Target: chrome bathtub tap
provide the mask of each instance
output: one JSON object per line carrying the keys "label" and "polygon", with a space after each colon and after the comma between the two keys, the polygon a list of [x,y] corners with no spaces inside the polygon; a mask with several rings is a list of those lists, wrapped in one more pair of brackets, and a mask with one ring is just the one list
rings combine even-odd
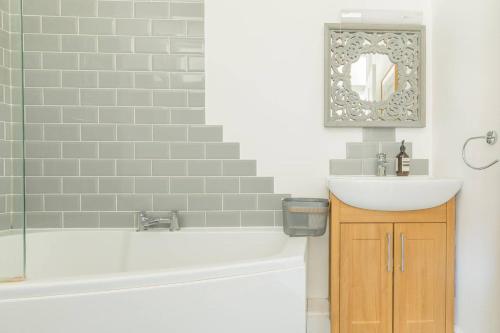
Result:
{"label": "chrome bathtub tap", "polygon": [[388,165],[387,156],[385,153],[380,153],[378,154],[377,155],[377,170],[376,175],[380,177],[386,176],[387,174],[387,163]]}
{"label": "chrome bathtub tap", "polygon": [[167,229],[171,231],[176,231],[180,230],[179,220],[177,211],[170,211],[170,216],[166,218],[162,217],[158,217],[148,216],[145,211],[140,211],[137,216],[137,231],[145,231],[153,229],[157,229],[159,230],[163,229]]}

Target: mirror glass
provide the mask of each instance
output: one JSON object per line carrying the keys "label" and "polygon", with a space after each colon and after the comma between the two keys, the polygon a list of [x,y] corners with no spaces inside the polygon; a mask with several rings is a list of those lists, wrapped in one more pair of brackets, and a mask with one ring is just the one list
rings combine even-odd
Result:
{"label": "mirror glass", "polygon": [[387,55],[383,54],[361,54],[359,60],[351,65],[351,89],[359,94],[361,100],[373,102],[380,102],[388,99],[390,95],[396,91],[398,87],[398,72],[397,64],[392,63]]}

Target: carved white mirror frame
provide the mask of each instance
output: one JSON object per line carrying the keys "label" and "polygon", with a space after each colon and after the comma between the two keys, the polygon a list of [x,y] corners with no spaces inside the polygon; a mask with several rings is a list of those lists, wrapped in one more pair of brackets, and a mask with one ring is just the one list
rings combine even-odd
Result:
{"label": "carved white mirror frame", "polygon": [[[325,127],[425,127],[425,27],[420,25],[379,25],[357,24],[338,24],[326,23],[325,28]],[[351,66],[358,61],[363,54],[382,54],[388,56],[390,61],[398,66],[398,88],[387,99],[380,101],[367,101],[360,98],[359,94],[351,88]]]}

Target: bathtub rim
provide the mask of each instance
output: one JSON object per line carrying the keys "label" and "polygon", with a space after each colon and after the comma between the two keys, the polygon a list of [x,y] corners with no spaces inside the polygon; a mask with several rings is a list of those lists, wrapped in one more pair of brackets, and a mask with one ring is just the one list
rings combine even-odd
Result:
{"label": "bathtub rim", "polygon": [[[29,298],[59,296],[64,295],[105,292],[128,289],[141,288],[199,282],[216,279],[231,278],[241,276],[288,270],[305,269],[307,252],[307,238],[295,238],[289,237],[282,251],[270,256],[227,263],[223,263],[207,266],[194,266],[186,268],[174,269],[153,270],[87,275],[50,279],[42,279],[30,280],[29,277],[24,281],[8,283],[0,283],[0,303],[6,301],[12,301]],[[272,227],[247,227],[243,228],[184,228],[178,232],[185,233],[275,233],[282,232],[282,228]],[[56,229],[32,229],[26,233],[55,232],[83,232],[87,231],[100,232],[137,232],[133,228],[80,228],[64,229],[58,228]],[[167,231],[153,231],[157,232],[169,232]]]}

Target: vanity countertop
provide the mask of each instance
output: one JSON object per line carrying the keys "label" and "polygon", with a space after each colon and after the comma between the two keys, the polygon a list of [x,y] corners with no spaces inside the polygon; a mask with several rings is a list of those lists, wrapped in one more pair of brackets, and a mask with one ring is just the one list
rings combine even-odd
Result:
{"label": "vanity countertop", "polygon": [[420,210],[435,207],[445,203],[459,192],[463,184],[463,180],[456,178],[444,178],[424,176],[394,177],[356,176],[329,176],[328,181],[329,191],[346,204],[359,208],[374,210],[395,211]]}

